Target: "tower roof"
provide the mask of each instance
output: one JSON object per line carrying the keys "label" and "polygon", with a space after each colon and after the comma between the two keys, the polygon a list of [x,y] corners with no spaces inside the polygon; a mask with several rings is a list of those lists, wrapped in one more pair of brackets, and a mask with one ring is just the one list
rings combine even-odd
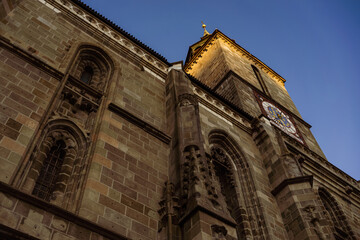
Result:
{"label": "tower roof", "polygon": [[223,39],[223,40],[250,60],[258,67],[260,68],[282,84],[285,84],[286,80],[260,60],[235,42],[235,40],[231,39],[219,30],[215,29],[213,33],[208,35],[204,35],[201,40],[197,42],[190,46],[188,52],[185,63],[184,68],[185,71],[189,69],[196,64],[199,59],[201,58],[203,53],[209,50],[214,41],[219,38]]}

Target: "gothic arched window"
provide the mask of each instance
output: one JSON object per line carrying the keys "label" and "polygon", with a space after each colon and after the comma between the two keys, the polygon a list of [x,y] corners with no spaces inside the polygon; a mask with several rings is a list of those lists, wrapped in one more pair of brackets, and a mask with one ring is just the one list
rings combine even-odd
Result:
{"label": "gothic arched window", "polygon": [[64,141],[60,140],[53,146],[52,146],[44,161],[34,187],[32,194],[47,201],[49,201],[52,194],[59,174],[66,155],[65,147],[66,147]]}
{"label": "gothic arched window", "polygon": [[219,182],[222,194],[225,198],[226,204],[231,215],[237,224],[236,228],[239,239],[248,239],[252,238],[261,239],[265,238],[265,234],[264,230],[265,226],[259,200],[256,193],[256,189],[250,169],[250,167],[245,155],[236,141],[225,132],[221,130],[212,130],[209,135],[209,141],[211,153],[211,160],[217,182]]}
{"label": "gothic arched window", "polygon": [[71,74],[74,78],[102,92],[107,84],[107,82],[110,76],[111,65],[112,67],[111,61],[107,55],[100,49],[93,47],[87,46],[83,46],[80,50],[77,58],[73,68]]}
{"label": "gothic arched window", "polygon": [[247,222],[247,216],[239,201],[238,196],[238,189],[236,188],[235,177],[233,170],[231,159],[225,151],[221,147],[217,146],[213,146],[211,149],[211,158],[215,174],[218,181],[220,185],[222,195],[225,197],[226,204],[229,211],[231,215],[237,224],[237,230],[239,238],[243,239],[250,233],[246,231]]}
{"label": "gothic arched window", "polygon": [[236,201],[236,191],[234,191],[234,180],[230,163],[230,160],[226,154],[221,148],[217,147],[212,147],[211,152],[212,162],[214,166],[215,173],[219,181],[221,187],[221,191],[224,196],[225,196],[228,207],[231,213],[239,204]]}
{"label": "gothic arched window", "polygon": [[94,74],[93,68],[89,66],[86,66],[83,71],[81,75],[80,80],[85,83],[88,83],[89,84]]}
{"label": "gothic arched window", "polygon": [[79,203],[80,193],[79,189],[85,184],[85,172],[81,170],[87,165],[87,151],[89,142],[84,133],[74,122],[66,119],[57,119],[49,122],[43,131],[42,136],[38,139],[38,143],[32,152],[29,158],[29,162],[24,167],[18,174],[19,188],[26,193],[31,194],[51,203],[71,211],[77,208]]}
{"label": "gothic arched window", "polygon": [[355,239],[354,235],[350,228],[348,224],[345,216],[333,196],[331,196],[329,192],[323,188],[319,188],[318,192],[321,200],[324,206],[330,221],[335,230],[334,236],[335,235],[335,240],[354,239]]}

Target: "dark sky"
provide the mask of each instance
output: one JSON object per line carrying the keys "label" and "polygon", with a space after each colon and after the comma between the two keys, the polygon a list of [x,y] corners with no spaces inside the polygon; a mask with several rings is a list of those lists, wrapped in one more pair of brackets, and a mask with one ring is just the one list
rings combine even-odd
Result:
{"label": "dark sky", "polygon": [[359,139],[360,95],[360,60],[360,0],[266,0],[200,1],[196,0],[170,1],[156,0],[152,1],[82,0],[87,4],[166,58],[170,62],[184,60],[189,46],[200,39],[203,33],[201,21],[205,22],[210,33],[217,28],[231,38],[274,70],[287,80],[286,87],[304,120],[313,126],[312,131],[329,161],[356,179],[360,180],[360,143]]}

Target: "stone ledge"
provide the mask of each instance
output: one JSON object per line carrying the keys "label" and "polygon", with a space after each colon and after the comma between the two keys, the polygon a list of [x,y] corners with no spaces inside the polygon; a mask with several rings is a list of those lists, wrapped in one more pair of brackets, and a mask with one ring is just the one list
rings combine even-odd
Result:
{"label": "stone ledge", "polygon": [[212,211],[207,208],[209,207],[203,206],[201,205],[203,204],[197,204],[197,205],[190,207],[192,208],[183,215],[178,221],[178,224],[182,225],[186,221],[192,217],[195,213],[199,211],[207,214],[216,219],[225,223],[229,225],[229,226],[236,227],[237,224],[236,223],[233,219],[228,217],[223,214],[219,214],[219,211]]}
{"label": "stone ledge", "polygon": [[171,140],[171,137],[156,128],[148,123],[145,122],[124,109],[113,103],[110,103],[108,107],[110,111],[111,111],[122,117],[128,121],[132,123],[142,129],[146,132],[157,138],[163,142],[167,144],[169,144]]}
{"label": "stone ledge", "polygon": [[19,56],[24,60],[29,63],[39,68],[51,76],[58,80],[62,79],[64,75],[63,73],[59,71],[45,63],[37,57],[32,55],[28,53],[24,50],[19,47],[14,45],[10,40],[2,36],[0,36],[0,47],[2,47]]}
{"label": "stone ledge", "polygon": [[29,235],[21,232],[17,230],[10,228],[2,224],[0,224],[0,238],[3,239],[23,240],[39,240],[39,239]]}
{"label": "stone ledge", "polygon": [[[73,223],[89,230],[107,238],[117,240],[127,240],[127,238],[114,232],[100,226],[95,223],[81,217],[52,204],[35,197],[22,192],[14,188],[7,184],[0,182],[0,192],[10,195],[15,198],[19,200],[46,211],[53,214],[57,216],[65,219]],[[3,230],[7,230],[8,227],[4,227],[0,226],[0,237]],[[35,238],[18,238],[21,239],[37,239]],[[17,230],[13,230],[14,234],[18,232]]]}
{"label": "stone ledge", "polygon": [[283,181],[271,191],[272,195],[275,196],[282,190],[287,186],[293,184],[308,182],[312,185],[311,186],[313,185],[313,176],[311,175],[307,175],[309,176],[304,176],[287,179],[286,179]]}

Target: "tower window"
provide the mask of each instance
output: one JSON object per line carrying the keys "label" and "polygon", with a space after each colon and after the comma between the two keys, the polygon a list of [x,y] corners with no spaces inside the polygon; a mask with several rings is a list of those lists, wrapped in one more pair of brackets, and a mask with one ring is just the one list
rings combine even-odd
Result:
{"label": "tower window", "polygon": [[93,67],[87,66],[84,69],[84,70],[81,75],[80,80],[85,83],[90,83],[91,80],[93,76],[94,72],[92,68]]}
{"label": "tower window", "polygon": [[56,142],[56,144],[51,148],[44,161],[40,171],[39,177],[38,177],[32,194],[44,200],[49,201],[53,191],[62,165],[66,154],[64,141],[61,140]]}

